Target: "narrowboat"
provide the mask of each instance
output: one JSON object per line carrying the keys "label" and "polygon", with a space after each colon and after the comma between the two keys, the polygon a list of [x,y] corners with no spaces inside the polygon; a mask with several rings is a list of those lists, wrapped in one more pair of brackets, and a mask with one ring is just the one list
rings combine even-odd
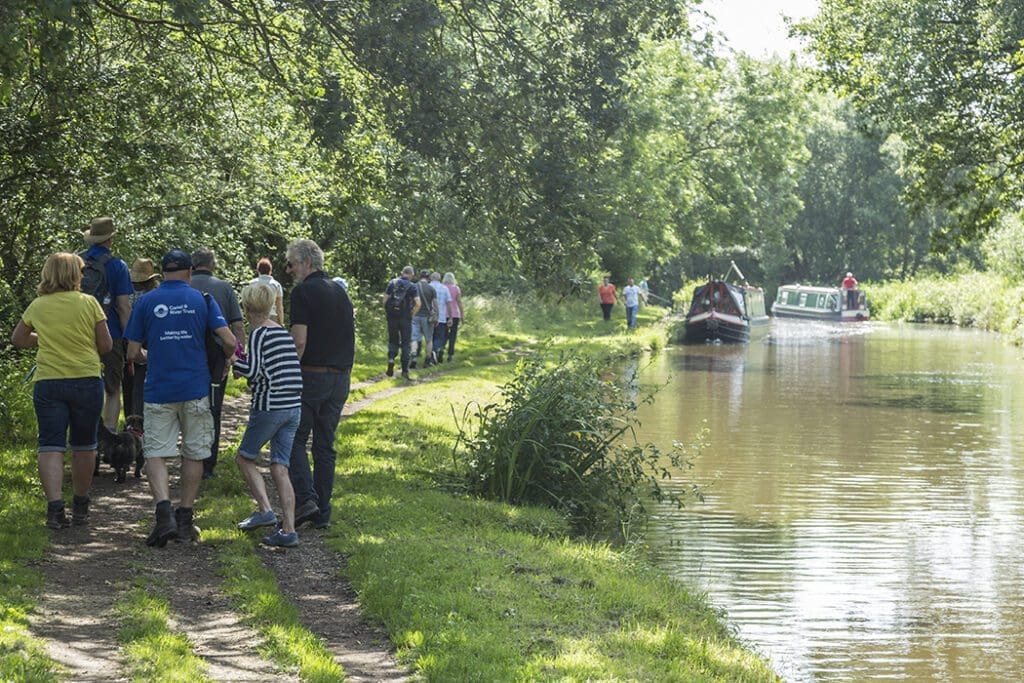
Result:
{"label": "narrowboat", "polygon": [[820,287],[795,284],[781,286],[772,305],[772,314],[777,317],[837,322],[851,322],[866,321],[871,317],[864,293],[860,290],[846,290],[836,287]]}
{"label": "narrowboat", "polygon": [[[726,278],[709,280],[706,284],[696,287],[689,310],[685,318],[683,339],[685,343],[719,342],[734,343],[745,343],[767,331],[770,320],[766,312],[763,289],[749,285],[744,279],[743,285],[726,282]],[[742,274],[733,262],[731,268],[742,278]]]}

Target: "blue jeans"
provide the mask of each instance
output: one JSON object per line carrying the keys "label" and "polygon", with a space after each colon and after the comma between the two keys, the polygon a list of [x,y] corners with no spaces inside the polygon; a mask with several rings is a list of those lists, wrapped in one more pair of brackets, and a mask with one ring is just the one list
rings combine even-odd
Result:
{"label": "blue jeans", "polygon": [[301,418],[301,408],[276,410],[251,410],[248,423],[240,445],[237,450],[238,455],[250,460],[256,460],[263,446],[271,442],[270,462],[280,464],[288,468],[295,435]]}
{"label": "blue jeans", "polygon": [[104,400],[104,384],[100,377],[40,380],[35,383],[33,391],[33,401],[39,429],[38,452],[55,452],[64,453],[68,447],[68,433],[70,427],[70,448],[75,451],[91,451],[97,449],[97,431]]}
{"label": "blue jeans", "polygon": [[440,322],[435,325],[433,333],[433,345],[432,347],[439,361],[441,360],[444,352],[445,346],[447,342],[448,330],[447,322]]}
{"label": "blue jeans", "polygon": [[627,325],[629,329],[635,329],[637,326],[637,316],[639,305],[633,306],[625,306],[626,311]]}
{"label": "blue jeans", "polygon": [[[301,415],[291,450],[289,477],[295,491],[296,510],[309,500],[316,501],[323,522],[329,521],[331,510],[331,499],[335,472],[336,452],[334,448],[335,434],[342,410],[349,394],[351,369],[347,369],[339,374],[302,371],[303,381]],[[306,448],[312,433],[312,471]]]}

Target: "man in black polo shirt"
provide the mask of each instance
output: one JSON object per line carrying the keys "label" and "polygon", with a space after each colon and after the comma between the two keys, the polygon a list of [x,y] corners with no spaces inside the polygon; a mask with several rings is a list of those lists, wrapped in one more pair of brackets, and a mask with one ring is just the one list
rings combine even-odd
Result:
{"label": "man in black polo shirt", "polygon": [[[287,248],[287,268],[297,283],[290,295],[290,328],[300,360],[303,383],[301,417],[292,448],[289,474],[296,496],[296,526],[310,522],[317,528],[324,528],[329,524],[336,457],[334,446],[335,434],[349,390],[355,343],[353,305],[346,291],[333,282],[323,271],[323,252],[312,240],[295,240]],[[311,432],[312,472],[306,449]]]}

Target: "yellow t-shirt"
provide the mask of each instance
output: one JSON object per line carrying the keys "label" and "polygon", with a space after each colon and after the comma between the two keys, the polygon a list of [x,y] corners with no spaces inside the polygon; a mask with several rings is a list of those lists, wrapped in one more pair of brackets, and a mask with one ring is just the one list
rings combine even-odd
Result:
{"label": "yellow t-shirt", "polygon": [[98,302],[93,296],[77,291],[70,291],[42,295],[33,300],[22,315],[22,321],[38,334],[37,369],[34,380],[63,379],[101,376],[100,358],[96,346],[95,325],[106,318]]}

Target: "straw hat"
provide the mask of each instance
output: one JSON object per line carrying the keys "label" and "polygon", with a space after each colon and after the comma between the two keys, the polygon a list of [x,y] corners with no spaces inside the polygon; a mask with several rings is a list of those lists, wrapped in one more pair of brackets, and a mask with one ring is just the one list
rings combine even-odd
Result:
{"label": "straw hat", "polygon": [[92,220],[82,234],[86,243],[95,244],[104,242],[116,235],[112,217],[99,217]]}
{"label": "straw hat", "polygon": [[138,284],[148,282],[155,279],[159,279],[161,275],[155,271],[155,267],[153,261],[147,258],[137,258],[132,264],[130,270],[131,282]]}

